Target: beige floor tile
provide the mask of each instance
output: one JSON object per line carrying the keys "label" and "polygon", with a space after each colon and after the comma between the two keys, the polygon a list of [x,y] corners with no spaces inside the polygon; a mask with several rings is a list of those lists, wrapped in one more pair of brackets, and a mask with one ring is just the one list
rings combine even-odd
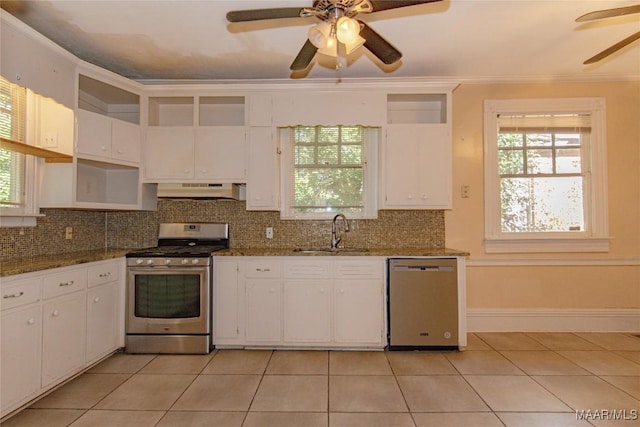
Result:
{"label": "beige floor tile", "polygon": [[502,420],[507,427],[588,427],[592,425],[589,422],[577,419],[575,412],[567,413],[536,413],[528,412],[514,413],[497,413],[498,417]]}
{"label": "beige floor tile", "polygon": [[164,414],[164,411],[124,411],[102,410],[90,410],[70,425],[74,427],[150,427],[155,426]]}
{"label": "beige floor tile", "polygon": [[416,352],[392,351],[386,353],[389,362],[395,375],[423,375],[446,374],[457,374],[456,370],[453,366],[443,354],[438,352]]}
{"label": "beige floor tile", "polygon": [[384,352],[348,351],[329,351],[329,369],[330,375],[392,375],[390,365]]}
{"label": "beige floor tile", "polygon": [[156,426],[161,427],[241,427],[246,415],[246,412],[215,412],[211,411],[207,412],[181,411],[169,411]]}
{"label": "beige floor tile", "polygon": [[524,375],[524,373],[507,359],[496,351],[469,351],[446,353],[445,356],[461,374],[476,374],[499,375]]}
{"label": "beige floor tile", "polygon": [[274,351],[272,355],[266,370],[266,374],[294,375],[298,374],[303,375],[328,375],[328,351]]}
{"label": "beige floor tile", "polygon": [[324,375],[271,375],[263,377],[249,411],[278,412],[323,412],[328,410],[328,377]]}
{"label": "beige floor tile", "polygon": [[601,376],[602,379],[622,390],[626,392],[635,398],[640,400],[640,376]]}
{"label": "beige floor tile", "polygon": [[261,377],[260,375],[200,375],[189,387],[171,409],[173,410],[212,411],[247,411],[258,387]]}
{"label": "beige floor tile", "polygon": [[534,376],[533,379],[575,410],[593,410],[606,408],[625,409],[640,408],[640,402],[612,385],[597,377],[593,376]]}
{"label": "beige floor tile", "polygon": [[538,333],[526,333],[526,335],[536,340],[551,350],[601,350],[601,347],[574,334],[575,333],[567,333],[561,332],[553,333],[542,332]]}
{"label": "beige floor tile", "polygon": [[88,409],[92,407],[114,390],[130,377],[130,374],[91,374],[87,373],[78,377],[49,394],[32,405],[33,408],[58,408],[81,409]]}
{"label": "beige floor tile", "polygon": [[272,350],[219,350],[204,369],[201,374],[223,374],[227,375],[242,374],[263,374],[266,368],[272,353]]}
{"label": "beige floor tile", "polygon": [[157,356],[155,355],[147,355],[127,354],[117,353],[95,366],[87,372],[94,373],[136,373]]}
{"label": "beige floor tile", "polygon": [[133,376],[95,406],[96,409],[150,410],[168,410],[193,381],[197,377],[194,375],[170,375],[138,374]]}
{"label": "beige floor tile", "polygon": [[411,412],[478,412],[490,410],[482,401],[478,395],[460,375],[438,375],[434,376],[402,376],[396,377]]}
{"label": "beige floor tile", "polygon": [[524,333],[514,332],[508,333],[476,333],[477,336],[496,350],[547,350],[547,348],[539,342],[531,338]]}
{"label": "beige floor tile", "polygon": [[414,413],[413,416],[417,427],[503,427],[503,425],[497,417],[493,413],[483,412],[469,412],[467,413]]}
{"label": "beige floor tile", "polygon": [[69,425],[83,414],[86,410],[64,409],[31,409],[27,408],[2,423],[2,427],[65,427]]}
{"label": "beige floor tile", "polygon": [[574,363],[596,375],[640,375],[640,365],[618,355],[608,351],[559,351],[558,353]]}
{"label": "beige floor tile", "polygon": [[353,376],[329,376],[329,412],[408,412],[407,406],[394,376],[377,376],[373,375]]}
{"label": "beige floor tile", "polygon": [[210,361],[213,355],[209,354],[210,355],[159,355],[151,361],[143,368],[138,372],[146,374],[199,374]]}
{"label": "beige floor tile", "polygon": [[328,420],[327,413],[298,413],[258,412],[249,412],[242,427],[323,427],[328,427]]}
{"label": "beige floor tile", "polygon": [[617,350],[640,351],[640,338],[629,335],[631,334],[617,333],[577,333],[575,334],[587,340],[608,350]]}
{"label": "beige floor tile", "polygon": [[483,375],[470,375],[464,377],[474,389],[490,407],[493,411],[508,412],[526,411],[549,412],[557,412],[572,411],[564,403],[529,377],[525,376]]}
{"label": "beige floor tile", "polygon": [[329,413],[329,423],[330,427],[415,427],[411,414],[407,413]]}
{"label": "beige floor tile", "polygon": [[632,361],[636,363],[640,364],[640,351],[615,351],[612,353],[617,354],[617,355]]}
{"label": "beige floor tile", "polygon": [[549,351],[537,351],[520,350],[516,351],[501,351],[500,353],[529,375],[589,375],[590,373],[582,368],[556,353]]}
{"label": "beige floor tile", "polygon": [[485,342],[474,333],[467,333],[467,343],[466,350],[491,350],[492,348]]}

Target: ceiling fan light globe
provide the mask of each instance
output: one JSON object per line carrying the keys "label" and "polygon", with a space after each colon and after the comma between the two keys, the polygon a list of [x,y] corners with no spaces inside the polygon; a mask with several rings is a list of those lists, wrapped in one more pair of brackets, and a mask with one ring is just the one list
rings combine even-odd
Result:
{"label": "ceiling fan light globe", "polygon": [[350,54],[362,46],[366,41],[364,38],[358,35],[353,43],[345,43],[345,51],[348,56]]}
{"label": "ceiling fan light globe", "polygon": [[331,24],[327,22],[322,22],[308,29],[308,37],[312,44],[319,49],[323,49],[329,44],[331,29]]}
{"label": "ceiling fan light globe", "polygon": [[339,41],[347,45],[356,42],[359,35],[360,30],[360,26],[358,22],[354,19],[344,16],[337,20],[336,27],[336,35]]}
{"label": "ceiling fan light globe", "polygon": [[326,45],[322,48],[318,48],[318,53],[325,55],[327,55],[333,57],[337,57],[338,55],[338,42],[335,37],[328,37]]}

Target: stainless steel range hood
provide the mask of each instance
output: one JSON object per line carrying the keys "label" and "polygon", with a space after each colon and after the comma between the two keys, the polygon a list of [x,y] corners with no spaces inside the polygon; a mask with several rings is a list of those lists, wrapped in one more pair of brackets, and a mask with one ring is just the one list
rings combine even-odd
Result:
{"label": "stainless steel range hood", "polygon": [[193,198],[216,199],[229,199],[240,200],[240,185],[236,184],[199,183],[160,183],[158,186],[158,198]]}

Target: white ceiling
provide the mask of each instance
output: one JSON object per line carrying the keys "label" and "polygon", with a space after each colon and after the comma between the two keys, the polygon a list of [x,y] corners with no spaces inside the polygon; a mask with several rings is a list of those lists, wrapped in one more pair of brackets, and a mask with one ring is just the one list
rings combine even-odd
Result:
{"label": "white ceiling", "polygon": [[575,18],[590,11],[633,5],[634,1],[600,0],[446,0],[436,3],[408,7],[359,16],[403,53],[402,61],[387,67],[363,48],[351,55],[348,67],[335,71],[334,61],[317,54],[307,72],[292,74],[289,66],[306,40],[308,28],[318,22],[316,18],[299,18],[235,24],[228,24],[224,16],[230,10],[279,7],[311,6],[313,0],[287,1],[237,0],[233,1],[147,0],[54,0],[20,1],[2,0],[1,7],[84,60],[136,80],[196,80],[377,78],[384,77],[460,80],[492,80],[637,78],[640,74],[640,39],[596,64],[582,65],[583,61],[640,29],[640,14],[583,23],[574,22]]}

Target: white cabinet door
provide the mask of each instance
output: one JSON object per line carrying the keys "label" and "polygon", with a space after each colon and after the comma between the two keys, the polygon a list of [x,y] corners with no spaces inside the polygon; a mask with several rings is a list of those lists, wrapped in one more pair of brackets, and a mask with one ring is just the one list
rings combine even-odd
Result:
{"label": "white cabinet door", "polygon": [[381,280],[342,280],[336,282],[334,286],[334,339],[336,343],[349,344],[359,344],[384,345],[383,308],[383,301]]}
{"label": "white cabinet door", "polygon": [[112,123],[111,134],[112,138],[111,145],[112,149],[111,154],[113,159],[126,161],[136,163],[140,163],[141,137],[141,131],[139,125],[134,124],[119,120],[111,119]]}
{"label": "white cabinet door", "polygon": [[273,119],[273,108],[272,95],[267,93],[255,93],[248,96],[247,123],[251,126],[271,126]]}
{"label": "white cabinet door", "polygon": [[111,158],[111,142],[112,138],[111,129],[111,125],[112,119],[106,116],[81,109],[77,109],[77,113],[78,127],[77,150],[79,154],[83,154],[108,158]]}
{"label": "white cabinet door", "polygon": [[214,291],[215,295],[214,324],[214,342],[216,345],[225,344],[241,344],[243,340],[241,338],[241,319],[244,312],[243,305],[244,301],[239,279],[238,262],[234,260],[220,260],[216,259],[214,269]]}
{"label": "white cabinet door", "polygon": [[246,132],[244,126],[217,126],[196,128],[195,157],[195,178],[199,180],[210,180],[210,182],[226,182],[241,183],[246,182],[246,161],[247,153]]}
{"label": "white cabinet door", "polygon": [[281,342],[281,332],[282,328],[281,313],[282,302],[281,279],[247,279],[245,284],[246,288],[246,338],[247,344],[276,344]]}
{"label": "white cabinet door", "polygon": [[192,179],[194,176],[194,146],[195,136],[193,127],[148,127],[146,140],[143,151],[143,161],[145,165],[145,174],[147,179]]}
{"label": "white cabinet door", "polygon": [[119,291],[118,282],[111,282],[94,288],[90,288],[87,293],[87,301],[86,362],[91,363],[117,349],[119,341],[119,318],[124,315],[119,303]]}
{"label": "white cabinet door", "polygon": [[247,200],[246,201],[246,210],[279,210],[278,187],[279,189],[278,170],[278,163],[277,142],[270,127],[253,127],[249,129],[248,142]]}
{"label": "white cabinet door", "polygon": [[85,339],[86,333],[85,304],[86,292],[77,292],[76,293],[57,298],[43,304],[43,350],[42,373],[42,387],[46,387],[60,378],[79,369],[83,366],[85,357]]}
{"label": "white cabinet door", "polygon": [[305,344],[331,343],[331,280],[286,280],[284,284],[284,312],[283,316],[284,326],[284,343]]}
{"label": "white cabinet door", "polygon": [[452,171],[451,146],[448,124],[438,124],[420,125],[412,124],[388,126],[383,159],[385,169],[383,186],[384,190],[384,196],[381,202],[382,207],[389,208],[434,209],[445,209],[451,207],[451,175]]}
{"label": "white cabinet door", "polygon": [[8,411],[13,409],[23,400],[37,392],[40,387],[41,365],[41,343],[42,321],[41,307],[37,305],[7,314],[3,314],[1,320],[1,335],[2,343],[0,351],[0,369],[1,377],[0,402],[2,410],[0,416],[4,416]]}

